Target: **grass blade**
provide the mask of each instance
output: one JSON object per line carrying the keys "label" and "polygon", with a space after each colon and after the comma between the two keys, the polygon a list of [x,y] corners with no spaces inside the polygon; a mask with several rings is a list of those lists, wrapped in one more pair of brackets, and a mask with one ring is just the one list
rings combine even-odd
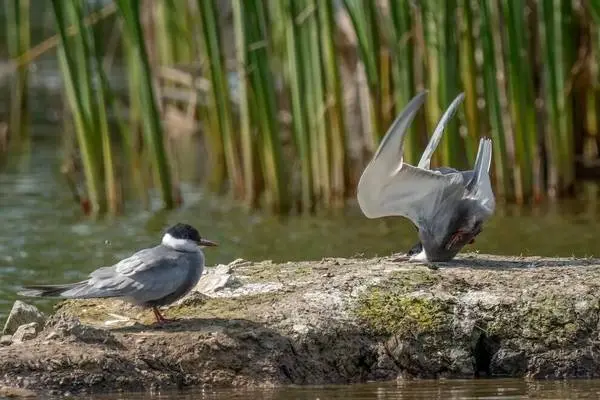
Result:
{"label": "grass blade", "polygon": [[145,47],[140,17],[139,0],[117,0],[117,4],[124,23],[124,28],[131,42],[132,50],[136,63],[129,67],[137,69],[140,77],[140,85],[138,89],[142,108],[142,120],[145,134],[150,146],[154,167],[163,203],[165,208],[172,208],[174,204],[170,170],[164,146],[162,127],[154,94],[151,69]]}
{"label": "grass blade", "polygon": [[229,98],[229,89],[226,70],[222,59],[219,29],[216,23],[217,19],[213,0],[198,0],[198,6],[202,23],[202,38],[206,58],[203,64],[207,70],[211,83],[210,91],[218,118],[219,131],[222,136],[228,173],[231,180],[234,196],[240,199],[244,197],[244,187],[242,173],[237,156],[239,145],[232,128],[231,111],[231,106]]}

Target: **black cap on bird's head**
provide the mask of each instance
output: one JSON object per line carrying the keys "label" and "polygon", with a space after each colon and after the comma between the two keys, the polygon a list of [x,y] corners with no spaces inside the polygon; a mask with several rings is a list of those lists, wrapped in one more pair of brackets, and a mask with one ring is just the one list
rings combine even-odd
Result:
{"label": "black cap on bird's head", "polygon": [[177,223],[168,229],[165,234],[170,236],[174,239],[184,240],[193,242],[200,246],[217,246],[217,243],[202,238],[199,233],[195,228],[188,224],[182,223]]}

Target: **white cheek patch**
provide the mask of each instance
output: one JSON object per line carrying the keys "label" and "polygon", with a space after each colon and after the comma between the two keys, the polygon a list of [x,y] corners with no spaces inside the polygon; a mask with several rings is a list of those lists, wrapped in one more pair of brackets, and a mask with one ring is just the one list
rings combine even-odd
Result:
{"label": "white cheek patch", "polygon": [[177,250],[182,251],[193,252],[200,251],[200,247],[194,242],[192,240],[176,238],[167,233],[162,237],[162,244]]}

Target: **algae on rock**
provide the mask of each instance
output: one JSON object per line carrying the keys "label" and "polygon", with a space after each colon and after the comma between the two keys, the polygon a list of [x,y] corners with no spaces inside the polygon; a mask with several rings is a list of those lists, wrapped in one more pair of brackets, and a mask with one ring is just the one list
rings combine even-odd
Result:
{"label": "algae on rock", "polygon": [[357,315],[370,326],[380,335],[398,335],[402,337],[417,336],[424,333],[435,333],[447,326],[451,315],[448,311],[448,306],[443,301],[437,300],[432,296],[418,296],[397,292],[385,292],[378,288],[370,290],[358,300]]}

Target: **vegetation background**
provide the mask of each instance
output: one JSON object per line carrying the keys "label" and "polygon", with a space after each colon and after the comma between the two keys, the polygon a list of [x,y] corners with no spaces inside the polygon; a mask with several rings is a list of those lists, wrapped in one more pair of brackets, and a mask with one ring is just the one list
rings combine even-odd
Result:
{"label": "vegetation background", "polygon": [[[164,207],[171,208],[183,202],[180,186],[187,176],[182,166],[189,163],[204,172],[204,184],[214,192],[225,193],[250,208],[262,207],[283,214],[340,208],[353,196],[358,178],[393,118],[418,91],[429,90],[426,107],[413,125],[405,152],[406,161],[415,162],[444,110],[460,91],[465,93],[464,105],[447,130],[433,162],[463,169],[473,164],[479,136],[492,136],[494,148],[492,175],[495,192],[501,201],[521,203],[539,202],[577,194],[583,180],[600,177],[599,95],[600,1],[596,0],[342,0],[126,0],[104,1],[60,0],[37,2],[29,0],[2,0],[6,43],[1,49],[0,80],[11,85],[10,108],[0,114],[0,158],[7,158],[27,146],[31,103],[29,88],[32,63],[48,54],[59,59],[64,98],[69,118],[65,120],[64,174],[75,198],[85,212],[94,215],[121,213],[128,195],[147,200],[150,188],[157,189]],[[41,31],[32,28],[35,17],[46,21]],[[125,81],[114,80],[115,69]]]}

